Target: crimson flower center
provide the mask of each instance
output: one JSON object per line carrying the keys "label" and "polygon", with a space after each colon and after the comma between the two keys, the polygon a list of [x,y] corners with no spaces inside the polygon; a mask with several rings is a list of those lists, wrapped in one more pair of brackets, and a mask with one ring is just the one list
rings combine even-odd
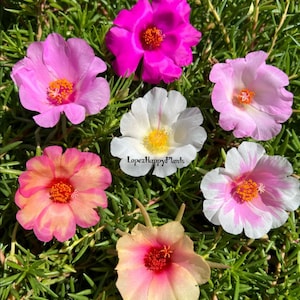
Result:
{"label": "crimson flower center", "polygon": [[68,79],[62,78],[64,79],[60,79],[50,82],[49,86],[47,90],[47,94],[48,98],[53,104],[58,105],[65,104],[70,102],[70,97],[73,92],[73,90],[74,84],[67,80]]}
{"label": "crimson flower center", "polygon": [[163,245],[165,246],[161,247],[152,247],[146,254],[144,258],[144,264],[147,269],[156,273],[158,273],[164,270],[170,265],[173,252],[170,248],[170,246]]}
{"label": "crimson flower center", "polygon": [[56,179],[50,184],[50,188],[49,192],[50,198],[53,202],[62,203],[67,203],[71,201],[71,197],[74,191],[74,187],[70,184],[69,180],[65,179]]}
{"label": "crimson flower center", "polygon": [[253,99],[253,98],[255,95],[255,93],[251,91],[246,88],[245,88],[241,90],[237,96],[237,99],[240,104],[248,104],[252,103]]}
{"label": "crimson flower center", "polygon": [[151,50],[159,48],[164,39],[164,35],[163,35],[162,31],[155,26],[148,26],[141,34],[141,40],[144,48],[148,50]]}

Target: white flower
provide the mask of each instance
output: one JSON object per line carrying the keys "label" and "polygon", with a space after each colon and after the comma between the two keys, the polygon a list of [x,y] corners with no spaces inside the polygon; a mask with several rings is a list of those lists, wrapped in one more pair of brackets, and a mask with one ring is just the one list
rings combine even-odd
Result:
{"label": "white flower", "polygon": [[177,91],[172,91],[168,92],[162,88],[156,87],[151,90],[142,98],[136,99],[132,104],[130,112],[124,114],[121,119],[120,125],[120,129],[122,136],[113,138],[111,145],[111,155],[121,158],[120,167],[126,174],[133,176],[142,176],[148,173],[154,165],[153,174],[159,177],[163,177],[168,176],[176,172],[177,168],[187,167],[191,161],[195,159],[197,153],[202,147],[207,137],[206,131],[201,126],[203,119],[200,109],[196,107],[192,108],[186,108],[187,100]]}

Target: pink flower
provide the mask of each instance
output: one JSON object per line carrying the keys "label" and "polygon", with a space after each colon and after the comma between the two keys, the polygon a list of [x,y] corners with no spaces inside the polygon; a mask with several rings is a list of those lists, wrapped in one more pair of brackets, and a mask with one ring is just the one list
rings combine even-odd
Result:
{"label": "pink flower", "polygon": [[279,133],[281,129],[281,123],[285,122],[292,114],[293,95],[283,87],[289,84],[288,76],[283,72],[277,68],[266,64],[267,54],[261,50],[247,54],[246,58],[230,59],[226,60],[226,63],[218,63],[214,65],[211,71],[209,79],[215,83],[212,93],[212,103],[214,107],[220,114],[219,124],[225,130],[233,130],[234,136],[238,138],[247,137],[251,137],[257,140],[269,140]]}
{"label": "pink flower", "polygon": [[194,252],[192,240],[184,233],[184,229],[179,221],[173,221],[159,227],[155,227],[138,224],[134,227],[130,234],[124,233],[117,243],[117,249],[119,258],[119,262],[116,268],[118,273],[118,279],[116,284],[124,300],[145,300],[149,299],[164,300],[197,300],[199,297],[199,290],[198,285],[207,282],[210,277],[210,266],[202,257]]}
{"label": "pink flower", "polygon": [[225,163],[225,168],[217,168],[207,173],[202,180],[200,187],[204,196],[203,210],[205,215],[213,224],[222,226],[225,231],[234,234],[239,234],[244,230],[246,235],[250,238],[259,238],[265,235],[270,229],[279,227],[285,223],[288,217],[287,211],[292,211],[298,209],[300,202],[299,180],[291,176],[293,172],[291,164],[284,158],[280,156],[267,156],[263,147],[257,143],[249,142],[243,142],[238,148],[234,148],[228,151]]}
{"label": "pink flower", "polygon": [[86,152],[81,152],[75,148],[68,149],[62,155],[62,148],[57,146],[51,146],[44,149],[43,155],[32,158],[26,164],[27,170],[20,175],[19,180],[20,187],[17,191],[15,198],[16,203],[20,208],[17,217],[18,222],[27,230],[33,230],[38,239],[45,242],[49,241],[54,237],[61,242],[68,240],[75,234],[76,224],[84,228],[96,225],[100,218],[94,208],[99,207],[107,208],[107,199],[104,191],[111,183],[111,175],[108,169],[100,165],[101,161],[99,156],[95,154]]}
{"label": "pink flower", "polygon": [[107,105],[110,97],[110,91],[108,82],[104,78],[96,77],[98,73],[103,73],[106,69],[106,65],[100,58],[96,57],[92,49],[83,39],[75,38],[71,38],[66,41],[57,33],[52,33],[42,42],[35,42],[30,45],[27,51],[27,57],[16,63],[13,68],[11,76],[15,83],[19,88],[19,92],[21,103],[27,109],[41,113],[33,117],[36,123],[42,127],[52,127],[56,125],[60,118],[60,114],[64,112],[69,120],[74,124],[78,124],[85,120],[85,115],[96,114]]}
{"label": "pink flower", "polygon": [[194,28],[189,22],[190,8],[186,0],[153,0],[151,3],[147,0],[138,0],[137,4],[129,10],[124,9],[119,13],[114,21],[115,27],[111,28],[106,37],[106,43],[109,50],[114,54],[116,58],[112,65],[118,76],[128,76],[136,71],[140,62],[142,63],[142,80],[154,84],[159,83],[162,79],[165,83],[169,83],[179,78],[182,72],[182,67],[191,64],[193,59],[192,54],[191,47],[197,45],[201,37],[201,33]]}

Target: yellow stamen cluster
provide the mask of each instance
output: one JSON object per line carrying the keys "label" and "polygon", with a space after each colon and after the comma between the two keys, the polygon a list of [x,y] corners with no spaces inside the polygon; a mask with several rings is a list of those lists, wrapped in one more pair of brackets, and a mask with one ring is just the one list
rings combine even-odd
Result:
{"label": "yellow stamen cluster", "polygon": [[163,129],[153,129],[144,139],[144,145],[148,151],[154,154],[160,154],[167,153],[169,149],[169,137],[167,132]]}

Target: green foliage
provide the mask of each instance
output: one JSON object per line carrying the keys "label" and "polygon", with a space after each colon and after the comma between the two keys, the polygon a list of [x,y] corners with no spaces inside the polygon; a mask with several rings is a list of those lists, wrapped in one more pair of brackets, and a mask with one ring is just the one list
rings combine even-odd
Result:
{"label": "green foliage", "polygon": [[[115,286],[117,257],[115,247],[118,236],[115,229],[126,231],[143,220],[133,200],[137,198],[146,206],[154,225],[160,225],[175,218],[181,203],[186,203],[186,209],[182,223],[195,243],[196,251],[211,261],[229,265],[229,269],[213,269],[210,281],[201,287],[201,299],[261,299],[296,300],[300,293],[299,210],[291,214],[286,225],[271,231],[266,239],[250,240],[242,235],[234,236],[209,223],[202,214],[202,196],[199,190],[199,183],[206,172],[224,163],[224,152],[242,142],[218,126],[218,114],[213,110],[210,100],[212,85],[207,78],[213,63],[229,58],[244,57],[248,52],[261,49],[269,53],[268,61],[287,73],[290,79],[289,89],[294,95],[293,115],[286,123],[278,136],[263,144],[269,154],[286,156],[293,165],[295,178],[300,176],[300,39],[299,24],[300,6],[299,1],[241,0],[191,0],[191,23],[203,33],[202,40],[194,49],[194,63],[185,69],[183,77],[166,88],[181,91],[188,101],[188,106],[199,106],[204,116],[204,126],[208,133],[208,140],[194,161],[186,168],[179,170],[172,176],[162,179],[149,175],[139,178],[133,178],[121,172],[118,160],[110,155],[109,146],[112,137],[119,135],[119,122],[122,115],[128,111],[133,100],[148,91],[151,87],[132,78],[124,79],[116,77],[110,65],[112,57],[105,48],[104,37],[118,12],[124,8],[129,8],[136,2],[132,0],[101,1],[71,0],[27,1],[3,0],[0,5],[0,195],[0,299],[91,299],[100,300],[121,298]],[[91,151],[101,155],[102,163],[112,171],[113,185],[107,190],[109,208],[98,211],[102,219],[97,226],[87,229],[78,228],[74,238],[64,243],[55,242],[40,243],[31,231],[27,231],[18,226],[15,216],[18,209],[14,202],[14,195],[18,185],[17,178],[25,168],[26,161],[48,145],[59,145]],[[77,37],[85,39],[93,48],[96,54],[109,64],[105,75],[112,91],[110,105],[97,115],[88,117],[81,125],[73,126],[64,119],[53,129],[38,128],[32,119],[33,113],[22,108],[19,101],[18,93],[10,77],[11,67],[26,55],[27,46],[32,42],[45,39],[50,32],[58,32],[66,38]]]}

